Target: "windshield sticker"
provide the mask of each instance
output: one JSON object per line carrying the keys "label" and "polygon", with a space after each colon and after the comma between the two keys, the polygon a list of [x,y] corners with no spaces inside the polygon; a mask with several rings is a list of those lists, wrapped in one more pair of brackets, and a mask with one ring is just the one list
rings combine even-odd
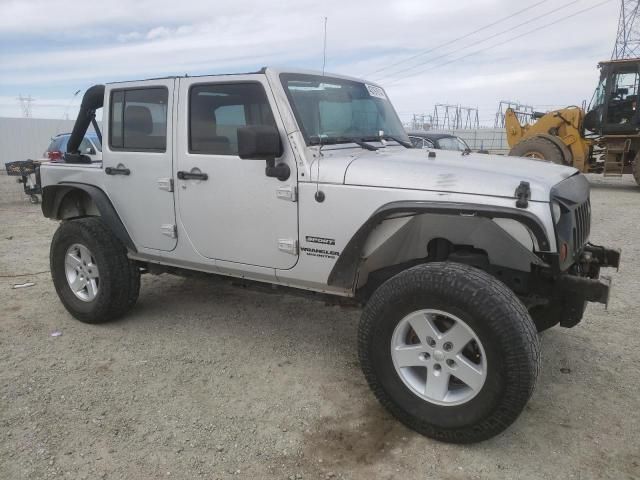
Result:
{"label": "windshield sticker", "polygon": [[365,85],[370,95],[370,96],[383,99],[386,100],[387,98],[383,89],[377,86],[366,84]]}

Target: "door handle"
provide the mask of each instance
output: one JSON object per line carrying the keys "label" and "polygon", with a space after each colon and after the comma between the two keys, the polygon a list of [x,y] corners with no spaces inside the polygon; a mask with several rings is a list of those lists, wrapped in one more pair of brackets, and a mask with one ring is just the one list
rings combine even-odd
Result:
{"label": "door handle", "polygon": [[208,174],[206,173],[201,173],[181,171],[178,171],[177,174],[178,179],[185,180],[200,180],[204,181],[208,180]]}
{"label": "door handle", "polygon": [[105,169],[105,173],[109,175],[130,175],[131,171],[127,168],[120,168],[106,167]]}

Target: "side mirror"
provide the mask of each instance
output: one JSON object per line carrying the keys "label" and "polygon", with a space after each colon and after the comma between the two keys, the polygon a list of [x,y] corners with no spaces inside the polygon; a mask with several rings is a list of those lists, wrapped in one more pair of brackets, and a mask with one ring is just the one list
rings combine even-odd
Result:
{"label": "side mirror", "polygon": [[95,155],[96,154],[96,150],[92,147],[87,147],[85,151],[85,154],[91,155]]}
{"label": "side mirror", "polygon": [[264,125],[253,125],[239,128],[237,131],[238,147],[238,154],[241,159],[250,160],[266,160],[267,165],[265,171],[265,175],[269,177],[275,177],[282,181],[287,180],[290,175],[290,167],[284,163],[275,164],[275,159],[283,155],[283,149],[279,133],[275,127]]}
{"label": "side mirror", "polygon": [[265,160],[274,159],[282,155],[282,146],[279,134],[275,127],[263,125],[253,125],[239,128],[237,131],[238,145],[238,153],[241,159],[254,160]]}

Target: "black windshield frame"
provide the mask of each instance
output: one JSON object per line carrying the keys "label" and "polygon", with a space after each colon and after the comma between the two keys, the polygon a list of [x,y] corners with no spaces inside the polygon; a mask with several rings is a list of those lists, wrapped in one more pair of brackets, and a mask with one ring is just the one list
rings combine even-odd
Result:
{"label": "black windshield frame", "polygon": [[[296,100],[293,96],[288,84],[293,81],[310,82],[318,83],[343,84],[346,86],[361,86],[365,88],[369,85],[364,82],[336,77],[310,74],[288,73],[280,73],[280,80],[296,120],[307,145],[318,145],[319,141],[319,137],[312,132],[309,132],[300,111],[299,112]],[[384,102],[384,114],[385,118],[393,128],[391,131],[387,130],[384,131],[384,136],[391,135],[396,137],[406,142],[410,142],[405,130],[393,106],[384,92],[381,88],[375,85],[370,85],[384,93],[384,98],[370,96],[377,102]],[[377,132],[367,132],[367,134],[359,135],[340,136],[340,141],[332,137],[327,138],[328,143],[353,143],[353,140],[362,141],[373,141],[378,138]]]}

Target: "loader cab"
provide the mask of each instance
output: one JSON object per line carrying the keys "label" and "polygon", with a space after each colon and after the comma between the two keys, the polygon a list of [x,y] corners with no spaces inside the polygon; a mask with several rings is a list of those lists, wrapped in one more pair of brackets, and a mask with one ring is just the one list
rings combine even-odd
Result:
{"label": "loader cab", "polygon": [[626,135],[640,132],[639,92],[640,76],[640,59],[627,59],[602,62],[598,65],[601,71],[600,80],[593,97],[585,119],[585,129],[603,135]]}

